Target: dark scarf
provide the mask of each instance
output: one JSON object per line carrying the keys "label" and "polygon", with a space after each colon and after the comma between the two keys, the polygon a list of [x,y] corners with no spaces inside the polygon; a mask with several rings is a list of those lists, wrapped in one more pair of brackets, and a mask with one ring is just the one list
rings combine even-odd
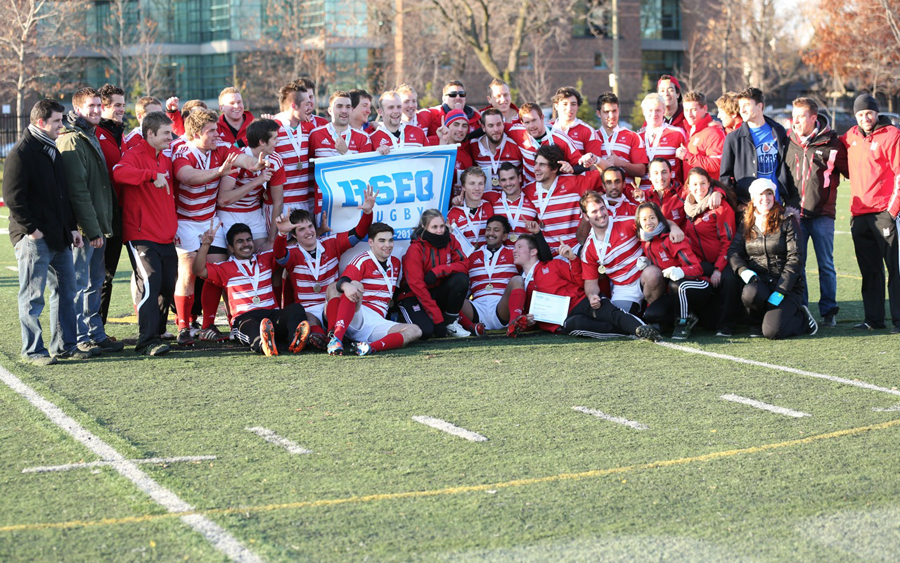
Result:
{"label": "dark scarf", "polygon": [[428,231],[423,231],[421,238],[435,248],[442,249],[449,245],[451,236],[449,230],[445,229],[442,235],[437,235]]}

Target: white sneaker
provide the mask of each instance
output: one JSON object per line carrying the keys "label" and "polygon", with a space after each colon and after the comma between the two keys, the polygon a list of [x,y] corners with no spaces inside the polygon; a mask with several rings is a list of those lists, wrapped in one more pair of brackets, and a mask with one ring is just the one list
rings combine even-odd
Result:
{"label": "white sneaker", "polygon": [[471,333],[465,329],[459,324],[457,319],[454,322],[447,325],[446,329],[448,336],[459,338],[471,337]]}

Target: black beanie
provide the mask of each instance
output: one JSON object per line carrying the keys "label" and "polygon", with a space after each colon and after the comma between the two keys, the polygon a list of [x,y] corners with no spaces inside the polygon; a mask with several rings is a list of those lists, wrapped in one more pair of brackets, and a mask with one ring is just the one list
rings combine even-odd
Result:
{"label": "black beanie", "polygon": [[861,94],[855,99],[853,107],[853,113],[855,114],[861,111],[867,110],[871,110],[877,113],[879,112],[877,100],[869,94]]}

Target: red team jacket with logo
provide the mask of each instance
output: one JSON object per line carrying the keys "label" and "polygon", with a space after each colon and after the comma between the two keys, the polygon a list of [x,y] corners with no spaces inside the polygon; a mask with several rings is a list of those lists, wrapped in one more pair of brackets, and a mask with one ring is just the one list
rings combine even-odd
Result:
{"label": "red team jacket with logo", "polygon": [[852,127],[841,139],[847,145],[851,187],[851,215],[856,216],[864,214],[881,212],[887,210],[895,218],[900,212],[900,130],[891,126],[886,116],[881,116],[872,133],[864,137],[857,126]]}
{"label": "red team jacket with logo", "polygon": [[[449,245],[440,249],[435,247],[423,240],[418,238],[412,240],[402,260],[404,273],[399,300],[413,296],[417,297],[419,301],[433,322],[437,324],[444,320],[442,312],[430,294],[429,289],[439,284],[441,279],[457,272],[463,273],[467,271],[466,257],[451,234]],[[425,284],[424,276],[428,271],[434,272],[438,282],[432,286]]]}
{"label": "red team jacket with logo", "polygon": [[[174,195],[174,178],[171,159],[163,151],[157,155],[155,149],[142,139],[132,150],[127,151],[113,169],[113,176],[116,183],[121,186],[122,222],[123,241],[144,240],[161,244],[169,244],[173,242],[177,229],[177,219]],[[169,190],[157,188],[154,183],[159,173],[168,175]]]}
{"label": "red team jacket with logo", "polygon": [[734,212],[728,203],[723,202],[718,208],[705,211],[692,219],[687,217],[683,228],[695,254],[703,261],[712,263],[715,269],[721,272],[728,266],[727,252],[735,233],[735,216]]}
{"label": "red team jacket with logo", "polygon": [[684,175],[693,167],[700,167],[706,170],[713,179],[718,178],[720,174],[721,161],[725,136],[724,130],[720,124],[714,120],[709,114],[689,129],[690,139],[686,145],[687,153],[683,159]]}
{"label": "red team jacket with logo", "polygon": [[[529,281],[527,273],[522,272],[528,282],[526,287],[527,299],[527,311],[530,307],[531,299],[534,291],[561,296],[569,297],[568,311],[570,312],[585,296],[581,260],[576,260],[572,262],[560,257],[546,262],[538,262],[534,267]],[[561,326],[543,322],[537,322],[538,326],[543,330],[555,333]]]}
{"label": "red team jacket with logo", "polygon": [[701,279],[705,280],[699,258],[695,255],[691,248],[690,242],[686,239],[679,243],[673,243],[669,238],[668,233],[664,232],[654,237],[651,241],[641,241],[643,252],[648,258],[652,264],[663,270],[672,267],[681,267],[686,278]]}
{"label": "red team jacket with logo", "polygon": [[[274,293],[272,287],[272,274],[274,263],[274,255],[271,250],[256,254],[249,260],[238,260],[232,257],[226,261],[218,263],[210,263],[206,265],[208,275],[206,279],[212,283],[226,290],[230,309],[233,319],[251,310],[262,309],[268,310],[277,309]],[[255,267],[258,263],[259,273],[257,291],[253,291],[253,280],[255,276]],[[257,305],[253,303],[254,295],[259,297],[260,301]]]}
{"label": "red team jacket with logo", "polygon": [[217,128],[221,141],[233,147],[241,148],[248,146],[246,130],[249,125],[253,120],[254,116],[249,111],[245,111],[243,115],[243,121],[236,135],[232,131],[229,125],[225,120],[224,115],[220,115],[218,121]]}
{"label": "red team jacket with logo", "polygon": [[[417,124],[426,132],[427,136],[435,136],[437,133],[437,129],[443,125],[446,114],[445,107],[442,105],[423,109],[417,113]],[[466,106],[465,110],[468,120],[470,133],[480,127],[480,119],[481,115],[479,111],[470,106]]]}

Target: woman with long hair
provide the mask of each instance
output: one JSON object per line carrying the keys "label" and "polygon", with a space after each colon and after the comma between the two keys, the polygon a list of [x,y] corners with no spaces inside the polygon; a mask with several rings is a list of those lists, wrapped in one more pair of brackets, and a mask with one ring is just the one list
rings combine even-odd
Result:
{"label": "woman with long hair", "polygon": [[423,211],[418,225],[412,235],[410,245],[402,259],[403,277],[400,285],[399,308],[407,323],[416,324],[422,329],[422,341],[434,336],[468,337],[472,334],[459,323],[468,323],[464,317],[460,317],[460,310],[469,293],[469,281],[466,256],[448,229],[443,215],[437,208]]}
{"label": "woman with long hair", "polygon": [[752,321],[751,336],[764,336],[770,339],[781,339],[803,334],[815,334],[818,329],[816,322],[803,301],[805,283],[797,244],[796,229],[793,218],[784,215],[782,205],[775,199],[776,187],[770,179],[760,178],[753,181],[749,187],[751,201],[746,207],[742,223],[728,250],[729,264],[738,277],[737,283],[742,284],[741,300]]}

